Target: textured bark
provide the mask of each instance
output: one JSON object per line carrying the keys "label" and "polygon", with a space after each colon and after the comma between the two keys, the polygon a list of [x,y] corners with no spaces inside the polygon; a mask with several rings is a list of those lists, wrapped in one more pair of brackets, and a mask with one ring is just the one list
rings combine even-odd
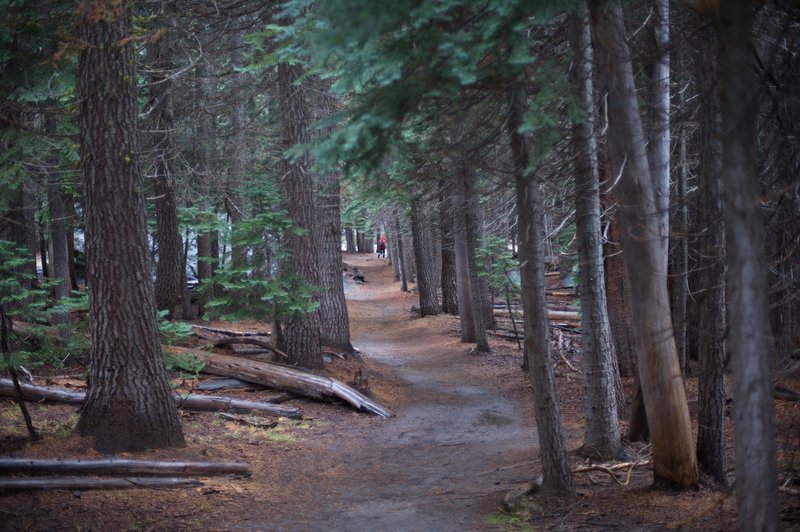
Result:
{"label": "textured bark", "polygon": [[[69,273],[69,257],[68,253],[66,213],[63,188],[60,180],[62,175],[55,169],[59,168],[59,162],[55,159],[52,166],[53,170],[48,172],[47,179],[47,199],[50,218],[50,239],[52,252],[50,258],[51,276],[56,282],[54,289],[54,302],[58,303],[62,299],[69,297],[70,288]],[[53,315],[53,323],[63,324],[59,329],[60,339],[65,342],[69,340],[70,332],[69,327],[63,325],[69,321],[69,313]],[[45,133],[53,139],[57,134],[57,121],[54,115],[48,115],[45,120]]]}
{"label": "textured bark", "polygon": [[[619,372],[622,377],[633,377],[636,372],[636,355],[632,330],[631,307],[631,298],[629,284],[625,274],[625,264],[621,246],[622,235],[617,207],[608,208],[614,203],[609,194],[604,194],[606,204],[607,233],[608,239],[604,247],[605,263],[605,277],[608,313],[613,342],[615,347]],[[606,181],[611,177],[610,166],[605,176]]]}
{"label": "textured bark", "polygon": [[[238,71],[234,76],[233,83],[233,90],[238,96],[232,110],[231,122],[232,132],[230,140],[228,171],[225,189],[225,208],[231,224],[231,232],[236,234],[237,226],[245,220],[245,202],[241,192],[245,182],[245,177],[247,153],[247,138],[246,107],[247,103],[243,93],[246,82],[247,74]],[[248,247],[235,241],[231,245],[231,263],[234,268],[245,267],[247,263]],[[244,46],[243,35],[240,31],[235,38],[235,48],[232,59],[233,64],[237,67],[241,67],[244,62],[242,50]]]}
{"label": "textured bark", "polygon": [[130,38],[127,2],[106,2],[97,0],[81,3],[79,37],[86,45],[79,57],[79,114],[81,167],[84,183],[87,268],[91,322],[91,366],[86,400],[80,414],[78,429],[82,434],[95,437],[95,447],[102,452],[139,451],[147,448],[181,446],[184,442],[162,359],[155,311],[154,288],[149,271],[143,179],[138,164],[136,77],[134,70],[134,48]]}
{"label": "textured bark", "polygon": [[607,310],[602,249],[601,220],[597,150],[594,128],[594,115],[592,71],[592,58],[588,15],[583,8],[571,21],[571,43],[576,57],[571,78],[578,90],[584,119],[573,124],[573,148],[575,155],[575,191],[577,248],[579,260],[579,289],[581,305],[581,320],[585,402],[585,420],[583,454],[595,459],[606,460],[619,458],[621,454],[621,441],[617,405],[617,388],[618,372]]}
{"label": "textured bark", "polygon": [[462,174],[467,170],[462,167],[456,170],[458,174],[452,185],[450,201],[453,218],[453,234],[457,291],[459,306],[459,313],[461,329],[461,341],[471,343],[477,341],[476,322],[476,315],[474,305],[473,290],[469,267],[469,255],[468,251],[464,191],[463,181],[467,178]]}
{"label": "textured bark", "polygon": [[670,168],[670,100],[669,5],[668,0],[651,0],[653,17],[652,29],[654,40],[654,51],[653,62],[650,66],[649,107],[649,121],[647,145],[647,155],[658,217],[660,242],[665,266],[668,259]]}
{"label": "textured bark", "polygon": [[726,249],[728,260],[727,281],[729,300],[728,344],[733,383],[733,402],[735,433],[736,496],[738,504],[738,525],[741,530],[756,531],[777,530],[781,529],[775,442],[774,404],[772,398],[772,370],[767,277],[764,224],[760,210],[761,200],[756,169],[757,153],[757,78],[753,55],[751,2],[743,0],[728,0],[720,5],[720,77],[723,157],[722,166],[725,194],[725,217]]}
{"label": "textured bark", "polygon": [[[198,104],[198,113],[196,131],[196,163],[197,169],[195,177],[196,181],[195,186],[200,198],[198,207],[205,212],[211,209],[210,202],[213,178],[213,142],[215,123],[214,116],[209,109],[214,90],[211,68],[207,63],[210,59],[207,57],[198,64],[196,71],[200,86]],[[212,283],[213,273],[218,257],[214,257],[212,250],[213,246],[213,236],[210,231],[204,229],[197,236],[197,278],[202,283]],[[201,316],[203,312],[201,303]]]}
{"label": "textured bark", "polygon": [[345,227],[346,249],[346,253],[357,253],[357,248],[355,240],[354,231],[351,227]]}
{"label": "textured bark", "polygon": [[[291,159],[284,155],[281,182],[283,205],[295,227],[302,230],[304,234],[284,233],[283,243],[288,255],[281,264],[281,275],[291,276],[292,281],[290,291],[298,292],[301,284],[320,286],[318,251],[319,239],[316,224],[314,187],[309,156],[305,154]],[[280,111],[281,131],[281,148],[286,151],[298,145],[307,145],[310,141],[308,130],[309,120],[305,91],[302,85],[296,85],[302,74],[301,66],[282,63],[278,66],[278,107]],[[323,368],[320,339],[320,313],[318,308],[308,313],[293,313],[285,317],[282,350],[288,354],[292,364],[313,368]]]}
{"label": "textured bark", "polygon": [[514,83],[509,88],[509,108],[508,131],[510,139],[518,216],[520,268],[521,278],[521,299],[524,313],[525,349],[530,360],[529,365],[533,390],[543,475],[542,489],[547,492],[560,495],[570,495],[575,494],[570,462],[565,449],[549,343],[549,330],[544,283],[544,233],[541,207],[534,178],[526,174],[529,157],[525,139],[519,130],[524,118],[525,94],[522,85]]}
{"label": "textured bark", "polygon": [[449,200],[451,184],[442,178],[439,182],[439,214],[441,245],[441,273],[440,280],[442,299],[442,311],[449,314],[455,315],[459,314],[456,277],[453,229],[453,215]]}
{"label": "textured bark", "polygon": [[[350,353],[354,352],[350,336],[349,316],[346,304],[343,282],[342,269],[340,198],[340,177],[338,173],[328,172],[319,176],[316,195],[318,232],[320,236],[320,251],[319,255],[320,285],[322,289],[320,296],[321,328],[321,342],[325,345],[332,346]],[[328,115],[336,111],[336,102],[332,94],[328,82],[321,89],[319,105],[323,114]],[[332,126],[321,132],[322,135],[331,134]]]}
{"label": "textured bark", "polygon": [[396,257],[399,274],[399,278],[401,285],[401,291],[408,292],[407,265],[406,256],[404,250],[404,244],[401,226],[398,215],[394,215],[392,225],[394,229],[394,240],[396,244]]}
{"label": "textured bark", "polygon": [[[159,310],[167,310],[170,318],[182,313],[182,300],[184,296],[186,281],[183,257],[183,250],[177,213],[177,203],[175,191],[174,161],[177,157],[173,130],[175,128],[172,96],[174,85],[171,78],[174,68],[173,57],[173,38],[169,11],[160,15],[168,19],[160,23],[167,31],[158,43],[151,45],[150,54],[151,70],[149,90],[150,94],[152,125],[151,139],[155,160],[155,172],[154,187],[156,222],[155,238],[158,250],[158,259],[156,271],[156,305]],[[165,1],[161,9],[168,10],[168,5]]]}
{"label": "textured bark", "polygon": [[636,347],[638,354],[638,369],[653,445],[654,480],[656,484],[681,488],[695,487],[699,480],[687,402],[673,336],[667,284],[666,235],[662,233],[664,212],[661,208],[650,173],[629,51],[627,46],[621,8],[616,3],[607,8],[602,1],[592,1],[591,19],[592,35],[604,89],[608,94],[608,141],[614,177],[619,176],[613,192],[618,199],[627,277],[630,283]]}
{"label": "textured bark", "polygon": [[429,202],[423,196],[412,200],[411,216],[412,232],[417,275],[417,289],[419,297],[420,316],[435,315],[441,313],[437,295],[435,252],[431,235],[432,215]]}
{"label": "textured bark", "polygon": [[720,483],[726,484],[725,437],[725,347],[724,343],[726,314],[725,293],[725,252],[723,192],[721,178],[721,156],[718,79],[716,40],[712,28],[706,27],[699,30],[702,41],[696,46],[695,71],[698,98],[699,126],[697,144],[699,153],[698,190],[699,208],[697,212],[699,230],[697,238],[698,255],[697,272],[698,285],[691,288],[699,308],[697,356],[700,364],[698,387],[699,398],[697,456],[701,470]]}

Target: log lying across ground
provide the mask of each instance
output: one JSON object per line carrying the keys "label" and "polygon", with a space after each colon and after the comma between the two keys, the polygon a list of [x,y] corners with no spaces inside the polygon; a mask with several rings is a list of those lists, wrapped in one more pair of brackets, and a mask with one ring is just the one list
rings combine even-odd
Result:
{"label": "log lying across ground", "polygon": [[200,480],[188,478],[164,477],[109,478],[101,479],[77,478],[56,478],[26,479],[0,479],[0,490],[30,490],[37,489],[41,490],[50,489],[80,490],[107,489],[155,488],[193,487],[204,485]]}
{"label": "log lying across ground", "polygon": [[0,473],[51,474],[84,474],[88,475],[107,474],[121,475],[126,474],[148,474],[159,475],[192,476],[198,475],[205,476],[233,474],[243,476],[251,476],[251,470],[249,464],[242,462],[168,462],[111,458],[88,460],[16,458],[1,458],[0,463]]}
{"label": "log lying across ground", "polygon": [[391,417],[390,411],[354,389],[337,380],[304,372],[297,369],[199,350],[174,346],[161,346],[165,353],[178,354],[189,354],[194,356],[205,364],[202,372],[243,380],[317,399],[336,398],[343,400],[354,408],[384,417]]}
{"label": "log lying across ground", "polygon": [[[264,402],[259,402],[220,397],[190,394],[184,395],[174,393],[173,397],[178,407],[189,411],[227,411],[239,413],[256,413],[266,415],[298,419],[302,416],[297,408],[276,405]],[[85,392],[50,386],[37,386],[20,383],[23,394],[23,399],[27,401],[46,401],[78,405],[83,403],[85,396]],[[16,397],[16,391],[10,379],[0,379],[0,396]]]}

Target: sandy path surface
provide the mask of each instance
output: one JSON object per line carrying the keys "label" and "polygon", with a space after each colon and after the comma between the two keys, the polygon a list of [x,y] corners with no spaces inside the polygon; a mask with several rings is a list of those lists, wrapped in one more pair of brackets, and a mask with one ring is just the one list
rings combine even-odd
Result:
{"label": "sandy path surface", "polygon": [[315,491],[295,498],[290,508],[276,508],[270,524],[258,523],[268,528],[283,527],[287,530],[491,530],[486,518],[498,510],[505,492],[532,478],[536,441],[529,394],[516,366],[490,364],[490,357],[469,355],[468,347],[447,331],[453,319],[445,316],[413,319],[408,311],[416,298],[400,293],[385,260],[348,256],[345,260],[365,272],[367,284],[348,286],[353,342],[363,354],[373,374],[394,382],[401,392],[389,405],[395,415],[390,420],[349,416],[354,422],[308,440],[305,474],[317,479]]}

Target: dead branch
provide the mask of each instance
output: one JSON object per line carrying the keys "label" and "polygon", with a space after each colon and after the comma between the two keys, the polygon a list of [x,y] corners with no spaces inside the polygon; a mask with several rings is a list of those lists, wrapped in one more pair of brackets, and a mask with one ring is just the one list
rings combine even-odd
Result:
{"label": "dead branch", "polygon": [[153,478],[141,477],[100,479],[70,478],[61,478],[57,477],[44,479],[0,479],[0,490],[47,490],[54,489],[77,490],[120,489],[143,488],[165,488],[201,486],[202,482],[196,479],[191,479],[171,477],[157,477]]}
{"label": "dead branch", "polygon": [[266,331],[254,331],[246,332],[233,331],[215,328],[196,324],[192,324],[191,327],[194,329],[220,334],[228,336],[242,337],[265,336],[270,336],[272,332]]}
{"label": "dead branch", "polygon": [[97,474],[120,475],[126,474],[167,475],[181,476],[194,475],[210,476],[232,474],[249,477],[252,473],[249,464],[242,462],[179,462],[136,460],[112,458],[91,460],[10,458],[1,458],[0,463],[0,473],[49,474],[63,474],[63,473],[92,475]]}
{"label": "dead branch", "polygon": [[[594,464],[583,466],[579,466],[573,469],[573,473],[585,473],[595,471],[603,472],[609,475],[618,485],[625,486],[629,484],[633,470],[637,467],[646,466],[652,464],[652,460],[646,460],[642,461],[624,462],[612,464]],[[627,469],[624,482],[619,480],[615,472],[623,469]]]}
{"label": "dead branch", "polygon": [[239,415],[221,412],[218,416],[227,420],[236,422],[240,424],[251,426],[258,428],[274,428],[277,424],[277,420],[272,420],[266,421],[245,417]]}
{"label": "dead branch", "polygon": [[[302,416],[297,408],[274,405],[269,403],[241,400],[223,397],[209,396],[194,394],[174,394],[173,397],[178,408],[194,411],[231,411],[241,413],[254,413],[298,419]],[[83,403],[85,396],[85,392],[50,386],[37,386],[20,383],[24,399],[28,401],[42,401],[78,405]],[[0,379],[0,396],[11,396],[15,393],[12,382],[8,379]]]}
{"label": "dead branch", "polygon": [[330,398],[340,398],[355,408],[384,417],[391,417],[390,411],[352,388],[337,380],[305,372],[294,368],[236,357],[176,346],[162,346],[163,351],[174,354],[192,354],[205,364],[203,372],[247,381],[317,399]]}
{"label": "dead branch", "polygon": [[280,350],[272,346],[267,342],[253,338],[245,337],[230,337],[217,340],[213,342],[213,346],[216,347],[227,346],[237,344],[243,344],[254,345],[275,353],[277,355],[286,359],[288,359],[288,355]]}

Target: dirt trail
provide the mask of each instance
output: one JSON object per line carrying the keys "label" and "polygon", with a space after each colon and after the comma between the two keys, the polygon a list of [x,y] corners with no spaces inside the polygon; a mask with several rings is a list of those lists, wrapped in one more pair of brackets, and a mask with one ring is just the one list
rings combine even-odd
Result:
{"label": "dirt trail", "polygon": [[[308,439],[307,458],[317,466],[304,473],[316,479],[312,497],[295,498],[290,508],[275,508],[269,523],[258,523],[269,529],[285,526],[285,530],[491,530],[486,518],[500,507],[503,493],[534,477],[535,429],[527,392],[515,366],[489,364],[489,357],[469,355],[467,346],[446,330],[452,326],[452,317],[411,318],[409,310],[416,298],[400,293],[385,260],[349,256],[346,260],[366,273],[367,284],[348,287],[354,344],[362,351],[373,373],[395,382],[401,392],[390,406],[396,415],[387,421],[350,416],[351,424]],[[326,478],[326,468],[334,478]]]}

